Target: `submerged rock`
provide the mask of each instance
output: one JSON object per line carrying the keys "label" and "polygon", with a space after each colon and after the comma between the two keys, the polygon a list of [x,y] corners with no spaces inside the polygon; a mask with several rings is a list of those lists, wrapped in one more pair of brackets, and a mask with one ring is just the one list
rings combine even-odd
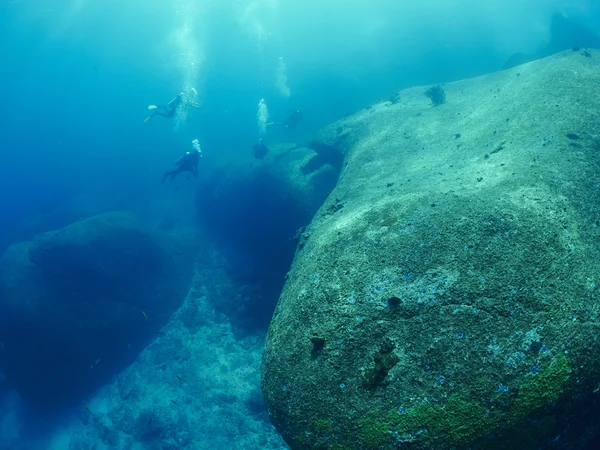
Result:
{"label": "submerged rock", "polygon": [[[252,297],[252,302],[242,306],[233,298],[226,304],[220,304],[220,310],[237,319],[255,321],[254,325],[264,329],[270,318],[287,270],[294,256],[295,246],[294,238],[300,228],[307,225],[335,185],[339,171],[311,149],[289,145],[271,145],[265,158],[252,167],[240,167],[230,166],[201,181],[196,198],[196,207],[201,227],[225,249],[233,252],[241,262],[234,271],[241,280],[254,283],[259,278],[270,291]],[[271,303],[264,298],[273,298]],[[248,308],[253,314],[247,313]]]}
{"label": "submerged rock", "polygon": [[544,46],[534,53],[530,54],[526,54],[519,52],[511,55],[502,68],[507,69],[538,59],[544,58],[569,49],[579,52],[584,55],[587,47],[596,48],[600,47],[600,36],[593,31],[589,29],[579,20],[560,13],[555,13],[552,17],[549,32],[549,40]]}
{"label": "submerged rock", "polygon": [[169,317],[181,304],[189,286],[191,267],[189,250],[178,250],[173,247],[174,238],[170,238],[169,244],[144,229],[134,217],[127,213],[107,213],[77,222],[65,228],[39,235],[30,241],[11,245],[0,261],[0,370],[26,401],[41,408],[56,408],[73,405],[132,361]]}
{"label": "submerged rock", "polygon": [[[338,150],[346,157],[338,184],[308,228],[311,237],[299,248],[268,332],[264,357],[262,385],[270,418],[292,449],[462,449],[549,448],[551,442],[563,448],[583,448],[597,434],[599,422],[600,308],[600,125],[596,116],[600,106],[600,52],[594,50],[591,59],[570,51],[508,71],[445,85],[448,103],[432,108],[421,87],[401,92],[402,102],[380,104],[343,121],[345,127],[362,131]],[[576,143],[565,136],[570,132],[579,135]]]}

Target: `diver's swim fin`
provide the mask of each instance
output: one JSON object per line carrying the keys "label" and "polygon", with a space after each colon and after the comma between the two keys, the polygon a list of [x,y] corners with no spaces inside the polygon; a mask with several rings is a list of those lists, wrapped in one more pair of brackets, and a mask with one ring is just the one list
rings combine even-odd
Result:
{"label": "diver's swim fin", "polygon": [[153,110],[158,109],[158,106],[156,105],[151,104],[153,105],[149,105],[147,109],[149,110]]}
{"label": "diver's swim fin", "polygon": [[149,116],[144,119],[144,123],[148,122],[152,117],[153,116]]}

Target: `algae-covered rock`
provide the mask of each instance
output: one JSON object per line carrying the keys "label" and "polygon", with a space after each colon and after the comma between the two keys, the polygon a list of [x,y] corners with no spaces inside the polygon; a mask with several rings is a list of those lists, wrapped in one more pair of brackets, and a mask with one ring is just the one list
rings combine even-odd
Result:
{"label": "algae-covered rock", "polygon": [[581,448],[597,435],[600,373],[600,188],[600,52],[591,50],[591,58],[571,51],[507,71],[445,85],[446,104],[432,107],[423,87],[401,91],[401,102],[380,104],[344,120],[343,127],[361,131],[338,149],[346,156],[338,184],[309,226],[309,237],[297,254],[270,326],[263,361],[263,387],[270,418],[293,449],[535,449],[553,445],[562,448]]}
{"label": "algae-covered rock", "polygon": [[181,304],[188,289],[192,269],[190,249],[179,246],[175,237],[165,239],[146,230],[132,214],[116,212],[91,217],[58,230],[38,235],[30,241],[11,245],[0,261],[0,369],[7,381],[31,404],[43,408],[58,408],[75,404],[132,361],[170,316]]}
{"label": "algae-covered rock", "polygon": [[367,131],[362,126],[351,118],[347,118],[325,127],[319,131],[308,146],[317,153],[321,159],[337,168],[341,168],[343,162],[347,152],[356,142],[358,135]]}

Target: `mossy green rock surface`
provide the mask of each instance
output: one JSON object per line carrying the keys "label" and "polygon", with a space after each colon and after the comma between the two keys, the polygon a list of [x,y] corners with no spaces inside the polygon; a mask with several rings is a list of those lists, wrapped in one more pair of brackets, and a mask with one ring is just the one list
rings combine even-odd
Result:
{"label": "mossy green rock surface", "polygon": [[586,448],[597,434],[600,367],[600,51],[589,50],[589,56],[581,52],[567,52],[506,71],[445,85],[446,103],[433,107],[421,87],[400,92],[400,102],[379,104],[330,126],[330,132],[344,133],[345,139],[329,139],[326,144],[344,156],[343,170],[336,187],[307,230],[308,239],[299,250],[270,325],[263,362],[263,389],[271,419],[292,449],[483,449]]}

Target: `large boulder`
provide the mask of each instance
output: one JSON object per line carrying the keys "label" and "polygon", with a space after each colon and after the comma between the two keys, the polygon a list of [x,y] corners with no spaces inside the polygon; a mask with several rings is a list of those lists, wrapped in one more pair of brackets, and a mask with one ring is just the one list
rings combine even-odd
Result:
{"label": "large boulder", "polygon": [[592,49],[590,57],[569,51],[507,71],[445,85],[447,103],[433,107],[421,87],[400,92],[400,102],[379,104],[346,120],[343,126],[362,131],[340,148],[346,159],[338,184],[308,228],[308,239],[298,252],[269,327],[263,363],[263,390],[271,419],[292,449],[492,449],[585,448],[599,432],[600,371],[600,125],[598,113],[600,109],[600,52]]}
{"label": "large boulder", "polygon": [[166,240],[147,231],[131,214],[116,212],[92,217],[58,230],[38,235],[30,241],[11,245],[0,261],[0,369],[7,381],[30,403],[43,408],[58,408],[74,404],[133,360],[139,352],[182,302],[188,289],[192,267],[189,250],[175,245],[176,238]]}
{"label": "large boulder", "polygon": [[502,68],[507,69],[538,59],[547,57],[568,49],[585,52],[587,47],[596,48],[600,47],[600,36],[593,31],[587,28],[579,19],[556,12],[552,17],[549,32],[549,38],[545,45],[532,54],[526,54],[519,52],[511,55]]}
{"label": "large boulder", "polygon": [[[264,159],[248,166],[232,165],[215,170],[200,182],[196,199],[196,205],[201,224],[228,243],[243,251],[267,247],[282,234],[287,236],[301,226],[309,222],[335,185],[340,168],[334,167],[312,150],[292,144],[273,145]],[[265,215],[271,220],[265,221]]]}
{"label": "large boulder", "polygon": [[31,208],[37,212],[21,217],[11,223],[6,223],[0,233],[0,254],[4,252],[12,243],[17,242],[28,241],[38,234],[65,227],[75,222],[92,216],[111,211],[126,209],[125,202],[130,198],[120,195],[80,194],[63,200],[51,202],[52,208],[43,208],[40,204],[39,208]]}
{"label": "large boulder", "polygon": [[231,166],[215,171],[208,177],[201,180],[196,199],[196,207],[201,226],[206,233],[220,243],[221,248],[236,256],[230,259],[239,261],[234,270],[238,282],[255,284],[259,279],[266,288],[262,295],[254,295],[252,304],[241,305],[237,299],[232,298],[230,303],[217,305],[221,311],[245,321],[251,319],[253,325],[263,329],[267,326],[295,251],[296,244],[295,237],[301,241],[306,237],[302,227],[307,225],[335,185],[339,170],[310,149],[291,144],[271,145],[265,158],[249,166]]}

